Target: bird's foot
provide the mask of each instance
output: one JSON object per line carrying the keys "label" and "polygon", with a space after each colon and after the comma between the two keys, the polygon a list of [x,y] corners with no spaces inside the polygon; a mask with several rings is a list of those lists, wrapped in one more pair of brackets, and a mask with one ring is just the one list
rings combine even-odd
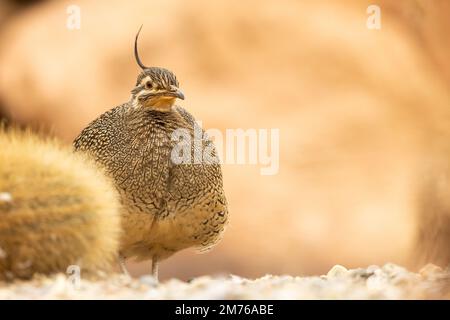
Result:
{"label": "bird's foot", "polygon": [[152,275],[155,279],[157,283],[159,283],[158,274],[159,265],[158,264],[158,260],[156,256],[155,255],[152,259]]}
{"label": "bird's foot", "polygon": [[125,260],[125,259],[121,254],[119,257],[119,265],[123,274],[129,277],[131,277],[131,276],[126,267]]}

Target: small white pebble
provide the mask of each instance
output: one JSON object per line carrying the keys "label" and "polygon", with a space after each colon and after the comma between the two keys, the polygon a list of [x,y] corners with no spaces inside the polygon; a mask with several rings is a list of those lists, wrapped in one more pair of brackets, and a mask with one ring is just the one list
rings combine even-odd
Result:
{"label": "small white pebble", "polygon": [[340,265],[334,265],[327,274],[327,277],[337,277],[345,275],[348,271],[344,266]]}
{"label": "small white pebble", "polygon": [[369,273],[374,273],[375,271],[380,269],[381,268],[377,265],[371,265],[367,267],[366,271]]}
{"label": "small white pebble", "polygon": [[240,284],[244,282],[244,279],[243,278],[236,275],[230,274],[230,279],[232,283]]}
{"label": "small white pebble", "polygon": [[12,199],[13,199],[11,194],[7,192],[0,192],[0,202],[3,202],[8,203],[12,201]]}
{"label": "small white pebble", "polygon": [[402,267],[399,266],[392,263],[386,263],[382,268],[382,269],[384,273],[392,275],[393,274],[404,273],[408,271]]}
{"label": "small white pebble", "polygon": [[386,279],[385,279],[376,271],[374,275],[368,278],[366,282],[367,289],[370,291],[381,292],[388,287]]}
{"label": "small white pebble", "polygon": [[158,281],[152,276],[150,275],[140,276],[139,281],[140,283],[151,287],[156,287],[158,285]]}

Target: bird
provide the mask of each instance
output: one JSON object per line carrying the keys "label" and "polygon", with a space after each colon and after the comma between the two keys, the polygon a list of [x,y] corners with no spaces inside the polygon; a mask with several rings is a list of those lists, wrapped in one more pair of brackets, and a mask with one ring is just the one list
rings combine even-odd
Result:
{"label": "bird", "polygon": [[0,127],[0,144],[2,148],[0,155],[0,280],[30,279],[36,274],[51,275],[57,273],[66,273],[72,266],[74,273],[76,267],[83,276],[96,276],[101,271],[112,271],[112,267],[117,259],[121,229],[119,196],[111,179],[104,175],[95,163],[80,154],[74,155],[72,149],[53,138],[43,137],[28,130],[23,131],[13,127],[6,129]]}
{"label": "bird", "polygon": [[[122,271],[128,274],[125,264],[126,259],[134,258],[138,261],[151,260],[151,273],[158,282],[158,268],[159,262],[186,248],[195,248],[200,252],[208,251],[221,240],[228,222],[228,205],[224,190],[221,165],[213,142],[198,125],[194,117],[184,108],[175,104],[177,100],[184,100],[185,98],[175,74],[167,69],[159,67],[148,67],[143,64],[138,54],[138,39],[142,26],[135,35],[134,48],[134,57],[141,70],[128,102],[122,104],[102,114],[83,129],[73,143],[75,152],[84,152],[96,161],[113,180],[120,195],[122,207],[122,226],[123,230],[119,252],[119,261]],[[191,155],[202,150],[211,150],[209,161],[193,161],[180,163],[173,159],[180,142],[173,139],[180,131],[185,133],[192,142],[188,149]],[[201,133],[200,138],[195,134],[199,129]]]}

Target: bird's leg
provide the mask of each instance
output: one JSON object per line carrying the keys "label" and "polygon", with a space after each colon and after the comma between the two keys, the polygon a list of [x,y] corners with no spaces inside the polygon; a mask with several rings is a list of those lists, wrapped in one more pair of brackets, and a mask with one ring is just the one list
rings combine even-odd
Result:
{"label": "bird's leg", "polygon": [[152,276],[155,278],[157,282],[159,282],[158,277],[158,260],[157,256],[153,256],[152,261]]}
{"label": "bird's leg", "polygon": [[130,275],[126,267],[125,262],[125,257],[122,255],[120,253],[118,259],[121,270],[126,276],[130,277]]}

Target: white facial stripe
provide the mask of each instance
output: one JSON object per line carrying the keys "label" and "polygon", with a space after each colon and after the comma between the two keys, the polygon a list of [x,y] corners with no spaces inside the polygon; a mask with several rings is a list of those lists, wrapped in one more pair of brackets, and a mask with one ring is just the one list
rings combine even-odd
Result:
{"label": "white facial stripe", "polygon": [[140,85],[146,86],[145,85],[145,83],[150,80],[151,80],[149,76],[147,76],[141,80]]}
{"label": "white facial stripe", "polygon": [[[161,85],[165,88],[177,89],[177,86],[175,85],[170,84],[170,80],[168,76],[165,74],[163,74],[160,80],[161,82],[160,86]],[[139,86],[145,87],[145,85],[148,81],[153,82],[151,77],[150,76],[146,76],[140,81]],[[159,89],[162,90],[164,89]]]}

